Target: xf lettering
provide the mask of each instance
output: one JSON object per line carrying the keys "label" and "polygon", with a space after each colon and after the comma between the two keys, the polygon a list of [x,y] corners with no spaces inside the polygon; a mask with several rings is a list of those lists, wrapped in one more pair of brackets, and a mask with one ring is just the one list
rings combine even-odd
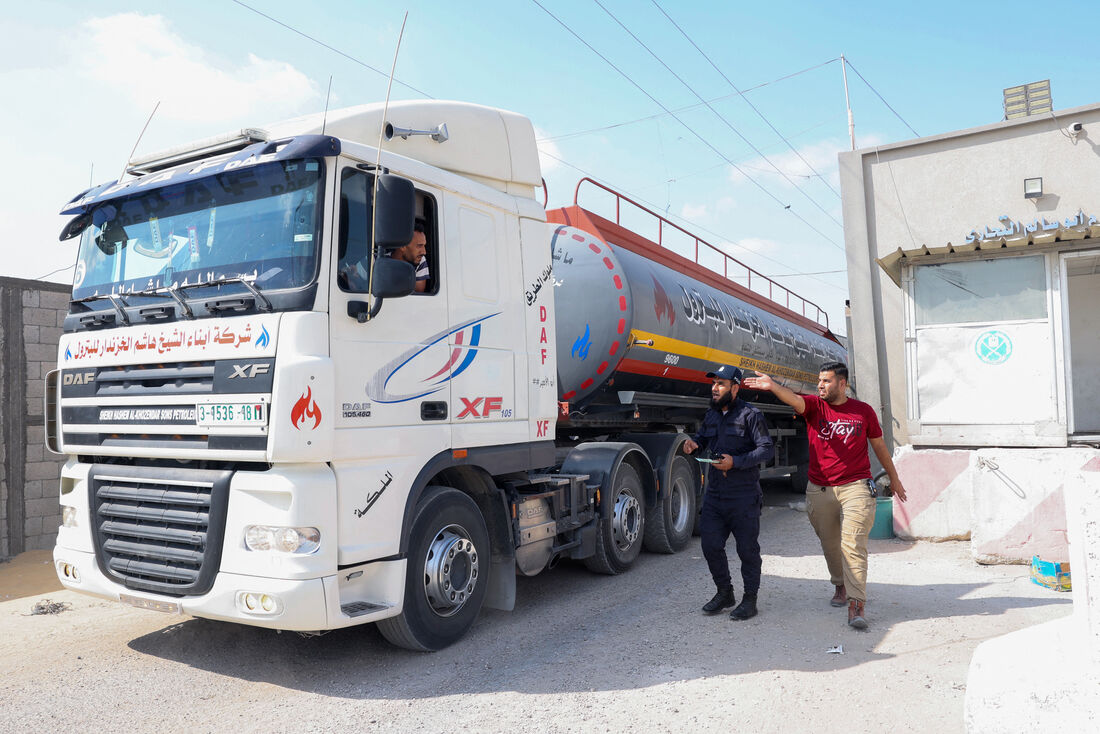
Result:
{"label": "xf lettering", "polygon": [[536,420],[537,437],[547,437],[549,429],[549,420]]}
{"label": "xf lettering", "polygon": [[502,397],[481,397],[470,399],[459,397],[463,404],[463,409],[457,417],[460,419],[467,417],[488,417],[494,411],[500,411],[502,408]]}

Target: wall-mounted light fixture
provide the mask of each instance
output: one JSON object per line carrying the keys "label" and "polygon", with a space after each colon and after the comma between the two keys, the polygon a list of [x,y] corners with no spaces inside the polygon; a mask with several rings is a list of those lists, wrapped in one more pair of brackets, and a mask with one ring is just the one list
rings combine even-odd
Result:
{"label": "wall-mounted light fixture", "polygon": [[1041,177],[1035,178],[1026,178],[1024,181],[1024,198],[1039,198],[1043,196],[1043,186]]}

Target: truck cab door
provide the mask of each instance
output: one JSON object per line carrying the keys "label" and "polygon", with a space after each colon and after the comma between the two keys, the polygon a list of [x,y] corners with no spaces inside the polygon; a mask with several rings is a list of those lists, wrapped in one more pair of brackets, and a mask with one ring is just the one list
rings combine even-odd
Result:
{"label": "truck cab door", "polygon": [[[329,280],[331,323],[331,351],[335,365],[337,450],[335,459],[363,457],[360,429],[403,427],[433,427],[431,440],[425,440],[424,449],[437,445],[439,451],[449,445],[450,398],[445,370],[449,357],[446,288],[439,265],[437,192],[417,185],[418,214],[427,224],[429,281],[425,292],[384,300],[375,316],[363,322],[347,313],[350,301],[369,302],[366,283],[351,272],[358,263],[358,274],[370,273],[370,197],[371,175],[349,165],[338,172],[337,179],[333,266]],[[375,446],[403,437],[410,438],[401,432],[387,431],[371,438]]]}

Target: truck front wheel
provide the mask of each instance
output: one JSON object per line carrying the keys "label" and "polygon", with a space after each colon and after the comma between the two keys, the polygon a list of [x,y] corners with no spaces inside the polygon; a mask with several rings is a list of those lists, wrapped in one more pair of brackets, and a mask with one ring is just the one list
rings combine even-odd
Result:
{"label": "truck front wheel", "polygon": [[486,594],[490,561],[490,545],[484,520],[475,502],[462,492],[448,487],[432,486],[427,488],[417,507],[417,511],[411,527],[403,611],[402,615],[378,621],[378,629],[386,639],[397,646],[420,651],[434,651],[449,646],[465,634],[478,616]]}
{"label": "truck front wheel", "polygon": [[649,512],[646,518],[645,535],[645,548],[652,552],[671,554],[681,550],[690,540],[695,521],[696,511],[696,492],[690,465],[684,457],[676,457],[673,462],[670,474],[669,485],[664,495]]}
{"label": "truck front wheel", "polygon": [[644,495],[640,478],[636,470],[630,465],[624,462],[618,466],[610,486],[604,488],[601,494],[595,554],[584,561],[591,571],[613,575],[621,573],[627,569],[639,555],[644,537],[645,511]]}

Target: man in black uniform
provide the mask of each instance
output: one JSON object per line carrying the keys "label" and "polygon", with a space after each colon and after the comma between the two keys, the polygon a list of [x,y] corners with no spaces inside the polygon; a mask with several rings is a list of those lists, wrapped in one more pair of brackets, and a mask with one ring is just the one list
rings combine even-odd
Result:
{"label": "man in black uniform", "polygon": [[701,546],[718,592],[703,608],[704,613],[714,614],[735,604],[725,545],[730,533],[734,536],[744,587],[744,599],[729,615],[731,619],[744,620],[755,616],[762,564],[758,539],[763,498],[759,482],[759,465],[770,460],[774,453],[774,446],[761,412],[737,397],[743,373],[738,367],[724,365],[706,375],[713,380],[711,405],[697,434],[683,443],[685,453],[692,454],[699,450],[699,459],[711,459],[708,482],[700,517]]}

